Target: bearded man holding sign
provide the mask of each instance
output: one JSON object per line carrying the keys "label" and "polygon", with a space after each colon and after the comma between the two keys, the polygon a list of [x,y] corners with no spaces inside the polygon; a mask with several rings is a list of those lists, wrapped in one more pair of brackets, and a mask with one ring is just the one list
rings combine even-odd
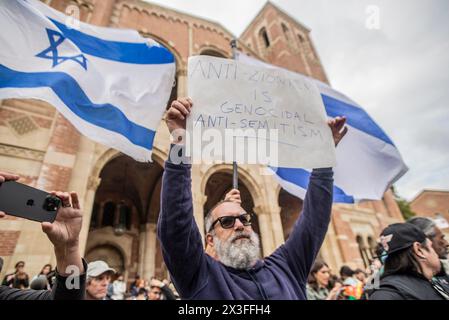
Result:
{"label": "bearded man holding sign", "polygon": [[[215,259],[205,253],[200,232],[194,220],[191,187],[191,165],[186,162],[180,163],[174,159],[178,152],[171,152],[165,166],[161,195],[161,210],[158,223],[158,236],[161,242],[164,259],[176,287],[183,299],[249,300],[288,299],[305,300],[307,276],[324,239],[330,221],[333,186],[333,172],[331,168],[313,169],[302,213],[287,241],[268,257],[261,259],[258,235],[251,228],[251,214],[246,212],[238,202],[224,201],[216,205],[206,216],[206,243],[216,251]],[[172,103],[167,115],[167,123],[170,133],[186,128],[186,120],[192,112],[193,102],[190,98],[180,98]],[[338,117],[328,122],[336,146],[346,133],[345,118]],[[172,150],[183,150],[182,141],[177,141],[178,145],[172,145]]]}

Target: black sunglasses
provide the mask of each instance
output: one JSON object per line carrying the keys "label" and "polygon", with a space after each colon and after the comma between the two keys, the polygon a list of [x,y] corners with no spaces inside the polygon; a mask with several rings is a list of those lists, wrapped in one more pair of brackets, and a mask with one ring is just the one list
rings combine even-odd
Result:
{"label": "black sunglasses", "polygon": [[248,213],[244,213],[239,216],[223,216],[219,218],[216,219],[212,224],[208,232],[210,232],[215,226],[219,221],[223,229],[229,229],[233,227],[235,223],[236,219],[239,219],[241,223],[245,226],[247,226],[251,225],[252,221],[252,214]]}

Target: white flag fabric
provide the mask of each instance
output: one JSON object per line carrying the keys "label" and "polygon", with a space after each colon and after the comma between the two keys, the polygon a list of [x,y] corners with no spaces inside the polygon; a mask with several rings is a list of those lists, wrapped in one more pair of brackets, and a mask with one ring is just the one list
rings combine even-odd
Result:
{"label": "white flag fabric", "polygon": [[[406,173],[408,169],[395,145],[387,135],[375,122],[362,107],[344,95],[333,89],[326,84],[317,80],[314,80],[318,87],[322,97],[326,112],[329,118],[333,118],[337,116],[346,116],[347,120],[348,132],[344,139],[340,142],[336,150],[337,165],[334,169],[334,202],[347,203],[353,203],[358,200],[377,200],[382,199],[384,193],[391,185]],[[304,199],[311,171],[303,168],[270,168],[275,174],[276,179],[285,190],[298,197]],[[267,64],[239,52],[236,57],[242,62],[250,64]],[[276,67],[271,65],[272,69]]]}
{"label": "white flag fabric", "polygon": [[1,0],[0,8],[0,99],[15,98],[33,98],[47,101],[58,109],[80,132],[93,140],[121,151],[139,161],[151,161],[151,156],[155,132],[161,120],[173,86],[176,66],[173,55],[165,48],[152,40],[141,37],[137,31],[98,27],[80,22],[74,23],[72,19],[36,0]]}

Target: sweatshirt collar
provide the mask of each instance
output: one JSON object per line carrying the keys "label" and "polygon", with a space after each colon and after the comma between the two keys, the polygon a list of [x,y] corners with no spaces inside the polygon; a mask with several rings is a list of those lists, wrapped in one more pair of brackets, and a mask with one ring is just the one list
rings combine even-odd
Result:
{"label": "sweatshirt collar", "polygon": [[235,274],[251,272],[258,272],[264,265],[264,261],[261,259],[259,259],[253,267],[248,269],[236,269],[232,267],[227,266],[223,264],[223,265],[228,271],[233,273]]}

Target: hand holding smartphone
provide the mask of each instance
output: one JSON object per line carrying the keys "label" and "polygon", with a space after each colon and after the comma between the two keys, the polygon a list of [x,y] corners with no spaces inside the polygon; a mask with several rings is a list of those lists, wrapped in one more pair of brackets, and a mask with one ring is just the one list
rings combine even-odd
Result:
{"label": "hand holding smartphone", "polygon": [[56,218],[57,212],[61,204],[61,200],[55,196],[43,191],[11,180],[17,180],[15,179],[9,179],[3,175],[0,181],[0,210],[9,215],[15,216],[39,222],[48,222],[52,223]]}

